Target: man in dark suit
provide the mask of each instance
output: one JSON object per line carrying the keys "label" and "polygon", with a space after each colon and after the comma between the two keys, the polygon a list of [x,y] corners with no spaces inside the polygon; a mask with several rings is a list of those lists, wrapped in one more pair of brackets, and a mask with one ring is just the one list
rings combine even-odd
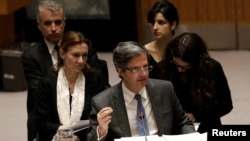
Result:
{"label": "man in dark suit", "polygon": [[[44,0],[38,5],[37,22],[38,27],[42,34],[44,38],[35,45],[25,50],[22,55],[21,59],[24,69],[24,74],[26,78],[28,85],[27,108],[28,116],[27,126],[28,130],[28,141],[33,141],[36,136],[35,109],[35,96],[34,94],[39,82],[41,78],[49,73],[52,66],[56,64],[59,58],[56,46],[60,46],[60,42],[64,32],[65,24],[65,17],[63,8],[61,4],[53,0]],[[88,64],[97,69],[103,69],[103,77],[108,85],[109,85],[107,65],[105,61],[101,61],[99,60],[95,51],[92,47],[90,47],[88,57]]]}
{"label": "man in dark suit", "polygon": [[[119,43],[113,52],[113,60],[117,71],[122,80],[121,82],[107,89],[100,93],[92,99],[92,110],[90,116],[91,125],[90,126],[87,140],[90,141],[102,140],[111,141],[117,138],[142,135],[138,126],[142,126],[140,124],[141,120],[144,132],[144,135],[160,135],[182,134],[195,132],[194,126],[183,110],[177,98],[171,82],[167,81],[153,79],[149,79],[149,72],[152,68],[148,63],[148,53],[144,47],[135,42],[128,41]],[[133,98],[139,93],[145,113],[142,112],[138,114],[137,109],[138,111],[139,100]],[[148,120],[143,121],[144,119]]]}

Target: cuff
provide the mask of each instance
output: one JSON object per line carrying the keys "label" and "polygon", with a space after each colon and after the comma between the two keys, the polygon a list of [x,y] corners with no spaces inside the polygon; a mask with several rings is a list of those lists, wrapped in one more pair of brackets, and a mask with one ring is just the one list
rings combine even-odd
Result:
{"label": "cuff", "polygon": [[107,134],[108,131],[106,131],[106,133],[102,136],[100,137],[99,133],[98,132],[99,127],[98,125],[96,130],[97,134],[97,141],[99,141],[104,138]]}

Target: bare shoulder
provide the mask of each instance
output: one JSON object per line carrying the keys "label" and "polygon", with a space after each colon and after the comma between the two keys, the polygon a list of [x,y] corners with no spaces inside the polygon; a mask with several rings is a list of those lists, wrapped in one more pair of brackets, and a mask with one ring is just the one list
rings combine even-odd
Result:
{"label": "bare shoulder", "polygon": [[146,49],[150,52],[154,52],[154,45],[153,41],[151,42],[150,42],[144,45]]}

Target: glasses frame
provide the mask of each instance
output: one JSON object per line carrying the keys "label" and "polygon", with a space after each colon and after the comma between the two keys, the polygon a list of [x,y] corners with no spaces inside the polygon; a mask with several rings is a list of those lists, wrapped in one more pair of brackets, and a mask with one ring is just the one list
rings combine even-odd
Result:
{"label": "glasses frame", "polygon": [[192,67],[192,65],[186,66],[182,66],[178,64],[172,60],[171,63],[177,67],[178,68],[180,68],[184,70],[190,70]]}
{"label": "glasses frame", "polygon": [[151,65],[146,65],[148,66],[139,67],[129,68],[125,68],[125,70],[129,70],[131,72],[136,74],[137,73],[141,72],[141,70],[147,71],[148,72],[153,70],[153,66]]}

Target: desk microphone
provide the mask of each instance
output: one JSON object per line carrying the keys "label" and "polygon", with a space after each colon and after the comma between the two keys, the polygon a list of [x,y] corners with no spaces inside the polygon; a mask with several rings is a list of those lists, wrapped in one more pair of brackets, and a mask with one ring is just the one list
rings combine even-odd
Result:
{"label": "desk microphone", "polygon": [[142,122],[144,135],[145,139],[145,141],[147,141],[146,131],[145,128],[144,119],[144,115],[141,111],[139,117],[140,118]]}

